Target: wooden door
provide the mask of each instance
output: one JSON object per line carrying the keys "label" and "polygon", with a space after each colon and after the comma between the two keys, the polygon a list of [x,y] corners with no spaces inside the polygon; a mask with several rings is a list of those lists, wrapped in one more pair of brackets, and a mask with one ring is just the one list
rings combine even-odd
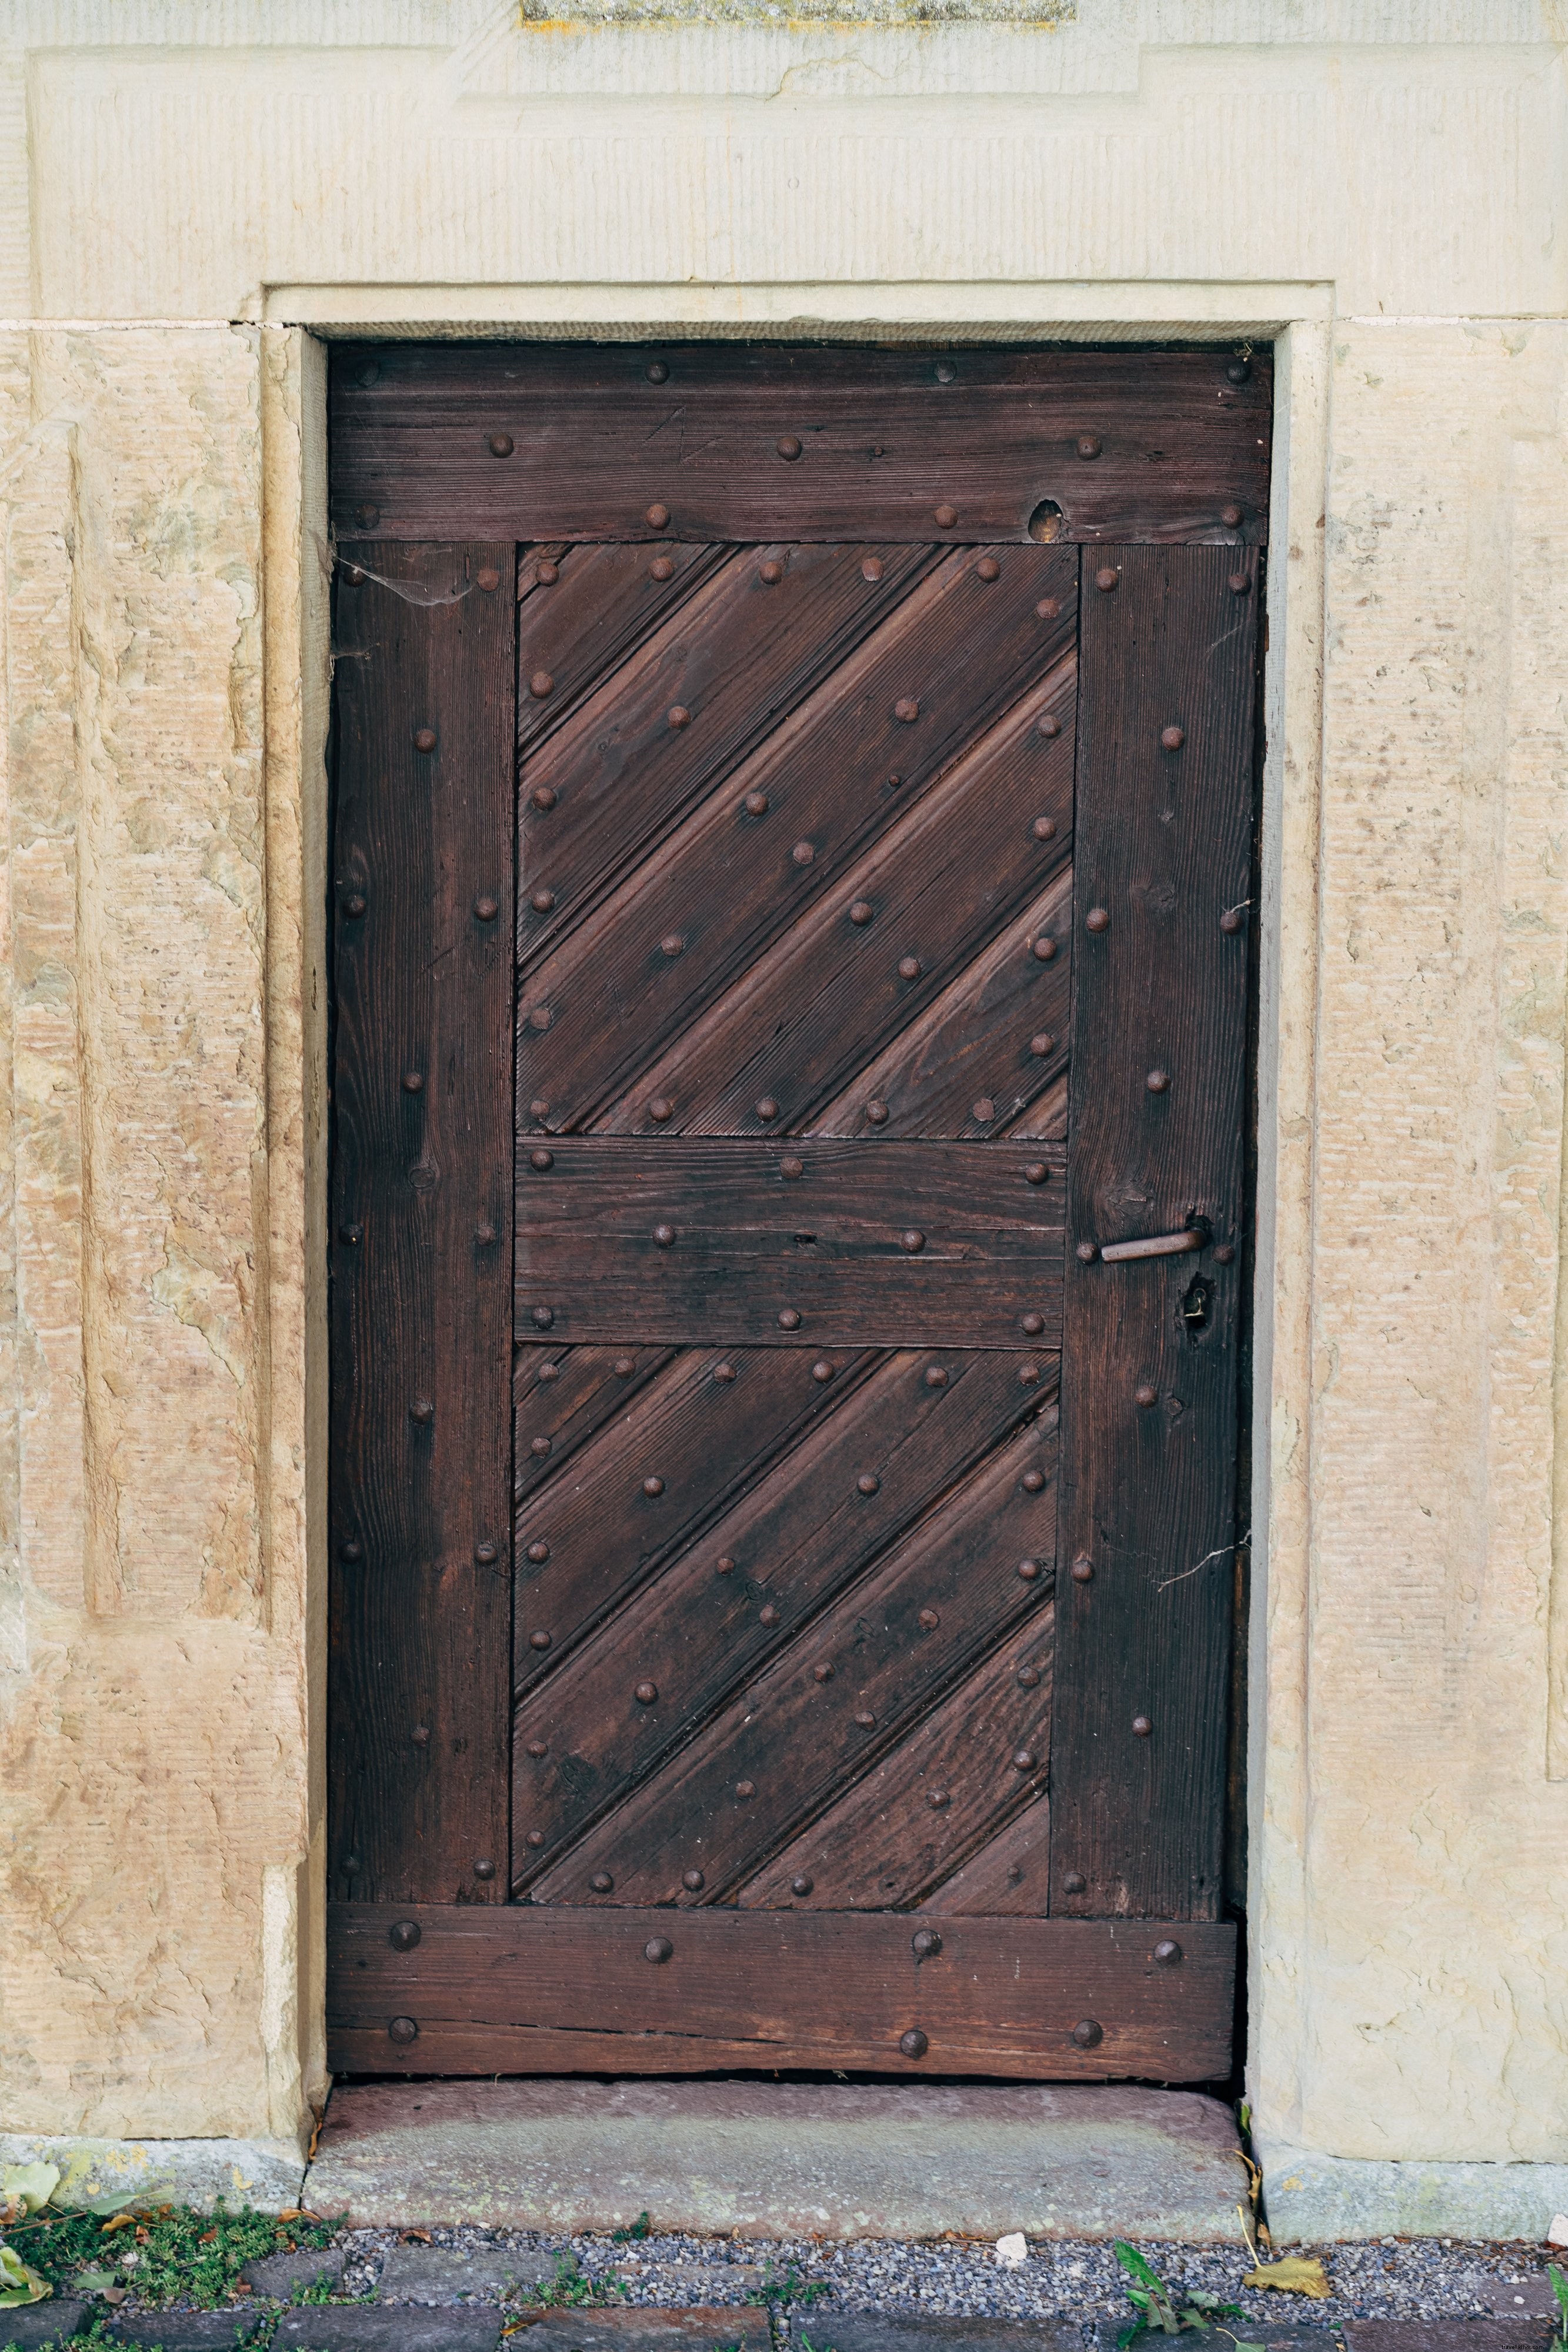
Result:
{"label": "wooden door", "polygon": [[1213,2078],[1229,2066],[1235,1926],[1220,1914],[1234,1544],[1256,625],[1267,474],[1268,369],[1215,354],[856,354],[697,351],[346,352],[333,380],[338,677],[334,1212],[331,2062],[353,2070],[676,2072],[755,2065],[1025,2076]]}

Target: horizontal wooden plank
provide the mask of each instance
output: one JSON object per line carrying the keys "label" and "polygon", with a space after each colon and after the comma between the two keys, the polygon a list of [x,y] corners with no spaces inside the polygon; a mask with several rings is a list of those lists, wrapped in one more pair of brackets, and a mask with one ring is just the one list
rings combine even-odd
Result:
{"label": "horizontal wooden plank", "polygon": [[1062,1148],[1026,1143],[804,1139],[778,1145],[747,1139],[588,1136],[523,1144],[518,1158],[516,1314],[520,1335],[652,1343],[994,1347],[1052,1346],[1060,1321]]}
{"label": "horizontal wooden plank", "polygon": [[[684,2074],[720,2068],[840,2067],[917,2077],[972,2073],[1043,2081],[1152,2077],[1166,2082],[1215,2079],[1229,2066],[1235,1934],[1232,1925],[944,1916],[936,1926],[941,1948],[918,1958],[912,1939],[927,1927],[921,1914],[637,1909],[595,1913],[531,1906],[399,1906],[339,1904],[329,1906],[328,2065],[338,2071],[385,2074],[553,2073]],[[923,2037],[914,2056],[903,2037]]]}
{"label": "horizontal wooden plank", "polygon": [[1261,541],[1266,534],[1273,371],[1267,353],[1239,363],[1226,351],[982,350],[945,352],[701,344],[679,347],[403,344],[338,347],[331,362],[332,514],[339,533],[433,540],[459,533],[537,540],[1026,540],[1034,530],[1075,541]]}

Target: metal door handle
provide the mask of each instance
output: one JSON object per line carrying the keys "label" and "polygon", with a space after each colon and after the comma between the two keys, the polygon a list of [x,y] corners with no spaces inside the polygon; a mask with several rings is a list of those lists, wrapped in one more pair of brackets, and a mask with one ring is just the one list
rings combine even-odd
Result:
{"label": "metal door handle", "polygon": [[1210,1238],[1206,1223],[1195,1223],[1184,1230],[1163,1235],[1108,1244],[1101,1247],[1100,1254],[1104,1262],[1112,1263],[1190,1253],[1201,1250]]}

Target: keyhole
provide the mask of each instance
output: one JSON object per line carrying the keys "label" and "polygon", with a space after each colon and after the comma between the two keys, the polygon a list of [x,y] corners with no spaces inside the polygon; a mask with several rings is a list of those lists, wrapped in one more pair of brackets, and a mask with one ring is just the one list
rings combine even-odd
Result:
{"label": "keyhole", "polygon": [[1198,1335],[1207,1328],[1213,1286],[1202,1276],[1196,1276],[1190,1284],[1184,1297],[1180,1310],[1181,1319],[1191,1339],[1195,1342]]}

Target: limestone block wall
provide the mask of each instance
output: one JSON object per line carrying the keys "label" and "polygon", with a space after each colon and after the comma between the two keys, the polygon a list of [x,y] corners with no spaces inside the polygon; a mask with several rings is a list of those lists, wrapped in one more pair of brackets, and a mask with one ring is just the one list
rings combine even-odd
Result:
{"label": "limestone block wall", "polygon": [[1542,2168],[1521,2211],[1568,2159],[1568,1289],[1560,1283],[1568,958],[1568,251],[1562,12],[1534,0],[1079,0],[1043,23],[876,24],[536,22],[501,0],[16,0],[0,24],[0,472],[5,845],[0,987],[0,1565],[6,1935],[0,1942],[0,2130],[294,2142],[321,2095],[321,1101],[325,702],[322,338],[347,331],[1272,340],[1279,381],[1267,678],[1250,1718],[1252,2092],[1262,2140],[1294,2161]]}

